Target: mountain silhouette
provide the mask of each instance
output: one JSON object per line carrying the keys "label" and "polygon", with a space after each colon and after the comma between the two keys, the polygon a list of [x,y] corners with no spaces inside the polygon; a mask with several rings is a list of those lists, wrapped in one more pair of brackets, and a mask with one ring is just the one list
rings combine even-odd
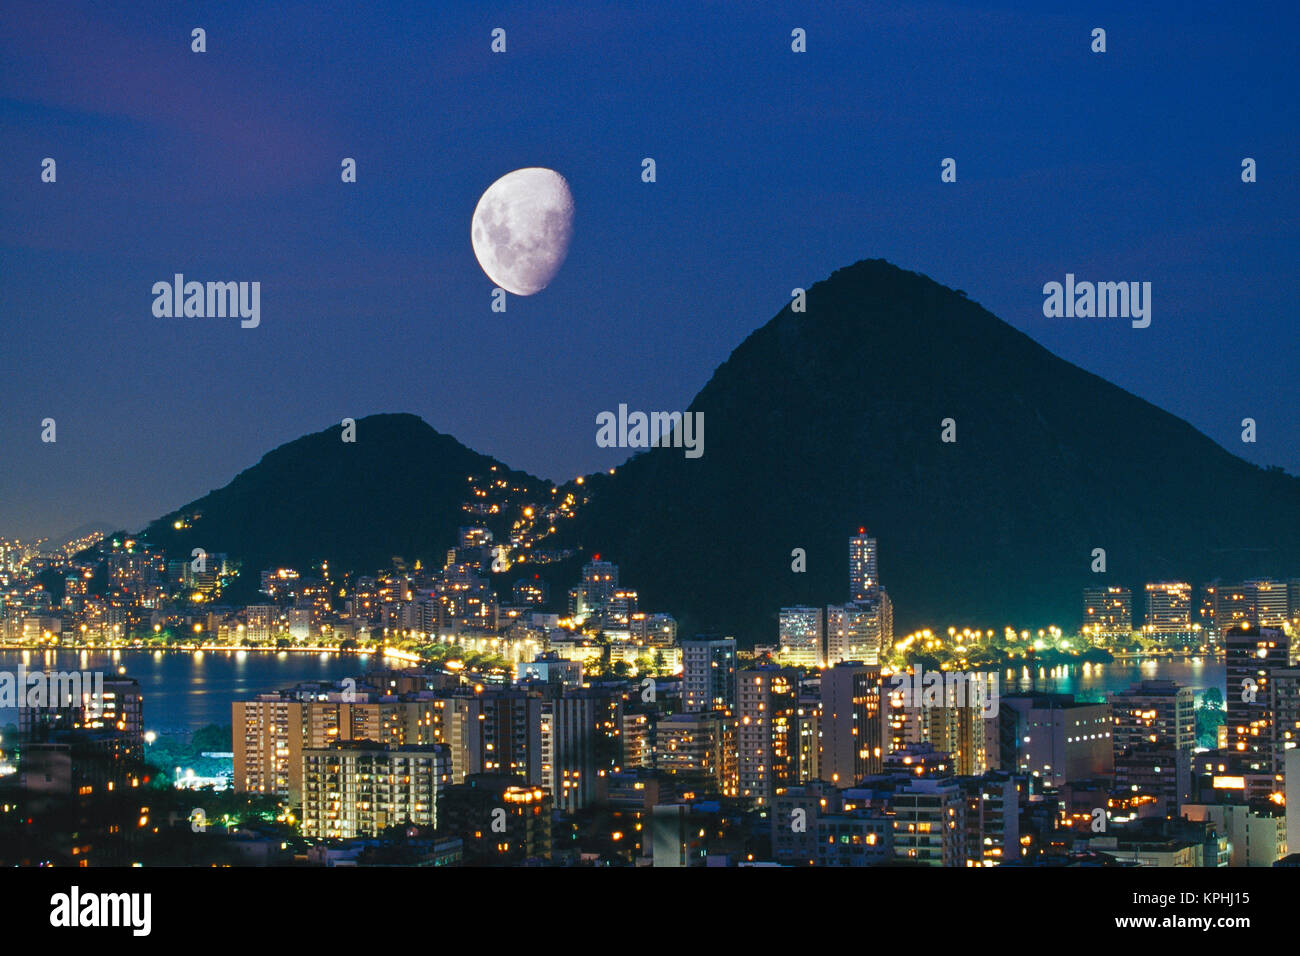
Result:
{"label": "mountain silhouette", "polygon": [[506,516],[487,519],[466,514],[461,506],[470,498],[468,477],[495,475],[542,498],[552,485],[469,449],[412,414],[379,414],[356,420],[355,442],[344,442],[340,425],[303,437],[276,448],[223,487],[151,523],[143,534],[174,556],[188,558],[194,547],[242,560],[242,580],[256,586],[258,570],[286,565],[304,571],[325,559],[337,570],[371,573],[391,567],[394,557],[441,567],[447,550],[455,546],[458,527],[477,524],[502,525]]}
{"label": "mountain silhouette", "polygon": [[[604,550],[640,590],[643,606],[670,605],[695,626],[765,642],[775,640],[778,607],[848,601],[848,538],[863,526],[879,540],[879,575],[893,600],[897,632],[920,626],[1078,625],[1082,588],[1105,583],[1133,586],[1135,621],[1145,607],[1140,590],[1146,581],[1294,574],[1300,567],[1300,479],[1238,459],[1178,418],[1055,356],[960,293],[881,260],[866,260],[836,272],[807,291],[806,313],[785,309],[741,344],[694,399],[689,410],[705,413],[705,454],[694,461],[673,447],[642,452],[604,480],[594,476],[575,540]],[[794,548],[806,549],[807,572],[791,572]],[[1105,549],[1106,574],[1091,572],[1095,548]],[[941,442],[941,422],[954,419],[956,442]]]}
{"label": "mountain silhouette", "polygon": [[[1295,575],[1300,569],[1300,479],[1235,457],[1185,422],[1050,353],[960,293],[878,259],[839,270],[808,290],[806,313],[785,309],[742,342],[695,398],[688,410],[705,413],[705,453],[693,460],[671,446],[639,453],[617,470],[588,476],[582,490],[590,499],[556,536],[556,543],[619,563],[622,583],[639,591],[641,608],[679,615],[683,634],[707,630],[735,634],[744,644],[775,641],[778,607],[848,601],[848,538],[863,526],[879,540],[879,574],[893,601],[897,632],[920,626],[1075,626],[1084,586],[1120,584],[1134,588],[1135,620],[1144,608],[1140,587],[1148,581]],[[540,501],[555,487],[471,450],[412,415],[378,415],[358,420],[356,444],[343,443],[337,426],[281,446],[222,488],[152,523],[145,534],[179,556],[195,547],[239,557],[252,580],[260,568],[330,560],[333,568],[370,572],[389,566],[393,556],[439,564],[461,525],[485,523],[463,511],[469,477],[496,470]],[[807,572],[790,569],[795,548],[806,551]],[[941,442],[942,422],[954,419],[956,442]],[[1106,573],[1091,572],[1097,548],[1105,549]]]}

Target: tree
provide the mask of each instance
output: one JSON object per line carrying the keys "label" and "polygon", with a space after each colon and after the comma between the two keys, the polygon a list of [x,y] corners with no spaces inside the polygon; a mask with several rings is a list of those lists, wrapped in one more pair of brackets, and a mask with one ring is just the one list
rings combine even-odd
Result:
{"label": "tree", "polygon": [[1217,746],[1218,728],[1224,721],[1224,704],[1222,692],[1216,687],[1211,687],[1202,695],[1199,706],[1196,710],[1196,728],[1198,744],[1210,748]]}
{"label": "tree", "polygon": [[197,752],[227,752],[231,750],[232,744],[232,725],[224,725],[210,724],[199,728],[194,732],[191,742],[192,749]]}

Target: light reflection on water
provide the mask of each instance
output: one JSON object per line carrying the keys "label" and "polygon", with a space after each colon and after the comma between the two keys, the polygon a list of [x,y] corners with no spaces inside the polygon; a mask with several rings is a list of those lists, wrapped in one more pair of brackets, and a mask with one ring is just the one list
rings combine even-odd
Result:
{"label": "light reflection on water", "polygon": [[[104,651],[69,650],[53,651],[0,650],[0,670],[15,671],[20,663],[28,670],[65,671],[79,670],[102,671],[106,677],[120,674],[140,681],[146,728],[155,731],[192,730],[205,724],[231,724],[231,703],[307,680],[335,680],[364,673],[372,665],[373,655],[227,651],[168,652],[140,649]],[[0,707],[0,726],[18,721],[15,709]]]}
{"label": "light reflection on water", "polygon": [[1037,690],[1041,692],[1071,693],[1092,699],[1126,689],[1144,680],[1172,680],[1181,685],[1191,687],[1198,698],[1212,686],[1226,692],[1226,667],[1222,660],[1194,658],[1166,660],[1118,661],[1102,664],[1063,665],[1056,667],[1017,668],[1002,672],[1002,692]]}

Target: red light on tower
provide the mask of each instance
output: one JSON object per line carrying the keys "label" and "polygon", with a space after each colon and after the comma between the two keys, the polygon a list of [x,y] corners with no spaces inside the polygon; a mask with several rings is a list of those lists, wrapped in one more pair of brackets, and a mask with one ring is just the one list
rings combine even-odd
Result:
{"label": "red light on tower", "polygon": [[865,527],[860,527],[858,532],[860,535],[865,534]]}

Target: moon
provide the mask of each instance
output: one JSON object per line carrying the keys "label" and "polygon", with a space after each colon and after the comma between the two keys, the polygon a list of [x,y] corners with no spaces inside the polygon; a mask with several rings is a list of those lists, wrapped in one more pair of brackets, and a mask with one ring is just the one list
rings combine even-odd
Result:
{"label": "moon", "polygon": [[528,296],[541,291],[554,279],[566,257],[573,230],[574,203],[567,181],[558,173],[547,168],[531,167],[513,171],[496,180],[482,195],[472,216],[471,237],[473,251],[483,271],[498,286],[515,295]]}

